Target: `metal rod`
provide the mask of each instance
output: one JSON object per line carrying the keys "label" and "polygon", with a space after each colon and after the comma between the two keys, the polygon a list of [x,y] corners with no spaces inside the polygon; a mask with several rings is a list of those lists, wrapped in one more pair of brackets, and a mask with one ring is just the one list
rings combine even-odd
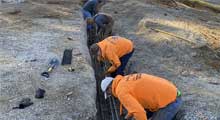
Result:
{"label": "metal rod", "polygon": [[112,120],[115,120],[114,110],[113,105],[111,99],[111,97],[109,97],[110,107],[112,116]]}
{"label": "metal rod", "polygon": [[117,109],[116,105],[115,100],[112,96],[111,99],[112,97],[113,106],[115,111],[116,117],[117,120],[120,120]]}

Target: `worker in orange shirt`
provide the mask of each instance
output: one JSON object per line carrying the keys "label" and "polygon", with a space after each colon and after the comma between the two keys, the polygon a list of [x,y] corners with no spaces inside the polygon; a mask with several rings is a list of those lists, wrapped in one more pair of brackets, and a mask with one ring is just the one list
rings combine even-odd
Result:
{"label": "worker in orange shirt", "polygon": [[114,78],[110,77],[106,77],[101,83],[101,89],[105,94],[105,98],[112,94],[117,98],[118,98],[121,104],[127,109],[128,113],[126,117],[126,119],[131,118],[135,118],[135,120],[147,120],[148,118],[152,120],[172,120],[180,108],[182,103],[181,97],[181,94],[175,86],[175,85],[168,81],[168,80],[158,77],[146,74],[130,74],[132,75],[123,76],[119,75]]}
{"label": "worker in orange shirt", "polygon": [[111,63],[112,66],[104,73],[106,74],[111,74],[112,77],[114,77],[117,75],[124,75],[124,70],[128,61],[134,52],[133,45],[132,41],[122,37],[116,36],[111,36],[105,39],[100,42],[93,44],[90,48],[90,53],[98,59],[98,61],[102,61],[107,60]]}

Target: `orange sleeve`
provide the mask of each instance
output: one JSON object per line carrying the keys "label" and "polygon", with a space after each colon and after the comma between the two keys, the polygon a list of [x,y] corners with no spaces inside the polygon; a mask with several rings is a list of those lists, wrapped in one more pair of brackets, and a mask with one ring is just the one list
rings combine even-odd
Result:
{"label": "orange sleeve", "polygon": [[112,65],[107,71],[109,73],[111,73],[115,71],[121,64],[119,57],[115,54],[115,53],[112,49],[110,50],[106,50],[106,54],[107,58]]}
{"label": "orange sleeve", "polygon": [[118,95],[118,97],[120,101],[127,110],[128,111],[128,115],[130,115],[134,117],[135,119],[136,120],[147,120],[147,118],[146,113],[144,109],[140,104],[134,97],[129,94],[125,93],[122,93]]}

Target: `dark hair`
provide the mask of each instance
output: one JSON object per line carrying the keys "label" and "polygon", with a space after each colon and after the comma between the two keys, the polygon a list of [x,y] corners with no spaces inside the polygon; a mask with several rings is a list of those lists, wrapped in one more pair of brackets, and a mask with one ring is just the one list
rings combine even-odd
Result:
{"label": "dark hair", "polygon": [[102,0],[98,0],[98,3],[102,3],[103,1]]}

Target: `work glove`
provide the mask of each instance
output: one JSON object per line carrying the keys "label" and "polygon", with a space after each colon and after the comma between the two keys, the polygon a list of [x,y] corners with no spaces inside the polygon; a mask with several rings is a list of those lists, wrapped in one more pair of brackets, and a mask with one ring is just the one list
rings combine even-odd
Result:
{"label": "work glove", "polygon": [[125,117],[126,120],[134,120],[133,115],[128,113]]}
{"label": "work glove", "polygon": [[104,76],[110,76],[110,74],[107,70],[104,74],[106,75]]}

